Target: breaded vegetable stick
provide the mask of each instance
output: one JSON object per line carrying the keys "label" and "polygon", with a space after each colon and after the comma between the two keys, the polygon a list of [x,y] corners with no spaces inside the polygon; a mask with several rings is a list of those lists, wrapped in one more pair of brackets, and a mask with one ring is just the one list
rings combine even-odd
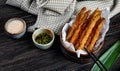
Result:
{"label": "breaded vegetable stick", "polygon": [[89,36],[92,31],[92,30],[96,24],[96,22],[100,19],[101,15],[102,14],[97,14],[99,15],[95,16],[95,18],[91,19],[91,20],[88,27],[86,31],[86,33],[83,38],[79,45],[80,45],[78,49],[79,50],[83,50],[84,48],[85,43],[86,43]]}
{"label": "breaded vegetable stick", "polygon": [[86,31],[84,30],[77,41],[78,43],[75,44],[75,49],[77,50],[79,46],[80,42],[82,39],[80,38],[83,38],[85,34]]}
{"label": "breaded vegetable stick", "polygon": [[77,28],[75,32],[71,38],[70,42],[74,45],[75,45],[77,39],[78,39],[80,31],[83,31],[81,29],[83,24],[83,22],[84,24],[87,19],[91,11],[92,10],[88,10],[84,15],[82,20],[80,20],[80,24],[78,28]]}
{"label": "breaded vegetable stick", "polygon": [[85,47],[88,47],[90,43],[91,42],[95,32],[93,29],[93,33],[92,31],[88,39],[87,40],[86,44],[85,42]]}
{"label": "breaded vegetable stick", "polygon": [[89,48],[87,47],[89,46],[91,42],[93,37],[94,37],[95,31],[98,25],[101,21],[101,20],[100,18],[97,22],[97,23],[93,29],[88,39],[87,40],[86,45],[85,43],[85,47]]}
{"label": "breaded vegetable stick", "polygon": [[[86,24],[89,23],[92,19],[93,21],[93,19],[96,15],[101,14],[101,11],[97,8],[92,14],[87,21],[87,23],[85,23],[82,28],[87,27],[92,23],[88,24]],[[88,31],[88,28],[86,28],[82,33],[81,35],[77,41],[78,43],[75,44],[75,49],[78,49],[80,45],[80,43],[82,40],[86,32],[87,29]]]}
{"label": "breaded vegetable stick", "polygon": [[80,23],[81,25],[80,21],[83,19],[85,11],[86,11],[86,7],[83,7],[80,12],[76,18],[75,24],[77,25],[77,28]]}
{"label": "breaded vegetable stick", "polygon": [[91,52],[97,40],[98,40],[101,29],[105,21],[105,18],[101,18],[101,21],[97,27],[93,38],[88,49],[90,52]]}
{"label": "breaded vegetable stick", "polygon": [[92,10],[88,10],[85,14],[83,18],[79,20],[79,28],[82,28],[82,26],[86,21],[91,11]]}
{"label": "breaded vegetable stick", "polygon": [[88,26],[87,22],[88,24],[88,18],[87,21],[82,25],[81,30],[79,36],[80,37],[76,40],[75,47],[76,51],[77,50],[79,46],[79,44],[84,36],[87,29],[85,29],[87,25]]}
{"label": "breaded vegetable stick", "polygon": [[97,8],[92,14],[91,16],[90,14],[90,20],[89,21],[95,16],[100,13],[102,12]]}
{"label": "breaded vegetable stick", "polygon": [[87,25],[88,22],[88,18],[83,25],[82,25],[80,33],[78,38],[75,43],[75,46],[74,44],[76,51],[79,46],[79,42],[81,41],[85,34],[86,29],[85,29],[88,24]]}
{"label": "breaded vegetable stick", "polygon": [[72,36],[75,29],[76,25],[73,25],[73,27],[72,25],[68,31],[68,33],[66,39],[68,42]]}
{"label": "breaded vegetable stick", "polygon": [[71,44],[75,45],[75,41],[77,40],[79,35],[80,29],[77,29],[71,38],[70,43],[73,43]]}
{"label": "breaded vegetable stick", "polygon": [[68,31],[68,33],[66,39],[68,42],[72,36],[75,29],[75,28],[74,24],[73,27],[72,25]]}
{"label": "breaded vegetable stick", "polygon": [[67,37],[67,41],[69,41],[73,34],[76,27],[76,24],[79,23],[78,21],[81,15],[84,15],[82,14],[86,11],[86,7],[83,7],[80,12],[79,12],[73,25],[73,27],[72,25],[68,31]]}

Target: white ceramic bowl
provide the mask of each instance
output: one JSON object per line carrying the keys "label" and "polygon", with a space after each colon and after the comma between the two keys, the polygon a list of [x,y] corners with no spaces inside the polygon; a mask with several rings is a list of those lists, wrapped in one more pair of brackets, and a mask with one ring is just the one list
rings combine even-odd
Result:
{"label": "white ceramic bowl", "polygon": [[[55,34],[54,33],[51,29],[45,28],[40,28],[36,30],[35,30],[32,35],[32,38],[33,42],[35,45],[37,47],[44,50],[50,48],[51,47],[53,43],[55,38]],[[52,39],[49,43],[45,44],[40,44],[35,41],[36,37],[40,34],[42,33],[46,33],[49,34],[52,38]]]}
{"label": "white ceramic bowl", "polygon": [[[26,30],[26,23],[23,19],[19,18],[12,18],[10,19],[5,23],[4,28],[7,34],[8,35],[13,38],[18,39],[20,38],[25,34]],[[8,30],[8,26],[11,22],[15,21],[16,20],[22,23],[23,24],[23,28],[22,26],[23,29],[20,29],[22,30],[17,33],[10,33]],[[10,27],[13,28],[15,27]]]}

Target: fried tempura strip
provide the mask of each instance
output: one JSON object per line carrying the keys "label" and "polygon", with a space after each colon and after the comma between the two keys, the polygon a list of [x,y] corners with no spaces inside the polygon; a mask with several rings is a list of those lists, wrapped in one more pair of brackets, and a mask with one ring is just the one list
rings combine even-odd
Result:
{"label": "fried tempura strip", "polygon": [[78,50],[83,50],[84,48],[85,43],[86,43],[89,36],[92,31],[92,30],[96,24],[96,22],[100,19],[101,15],[102,14],[99,14],[92,19],[91,20],[88,27],[87,28],[86,32],[82,40],[79,45]]}
{"label": "fried tempura strip", "polygon": [[79,46],[79,44],[84,36],[87,29],[85,29],[87,25],[88,27],[88,20],[82,25],[81,29],[82,29],[80,32],[80,34],[77,40],[76,39],[75,48],[77,50]]}
{"label": "fried tempura strip", "polygon": [[101,29],[105,21],[105,18],[101,18],[101,20],[99,24],[96,29],[94,36],[92,39],[92,40],[88,49],[90,52],[91,52],[97,40],[98,40]]}
{"label": "fried tempura strip", "polygon": [[74,46],[76,40],[77,40],[79,35],[80,29],[77,29],[73,35],[70,41],[70,44],[71,42]]}
{"label": "fried tempura strip", "polygon": [[92,14],[93,15],[90,15],[89,21],[98,14],[102,12],[102,10],[101,12],[98,8],[96,9],[95,10]]}
{"label": "fried tempura strip", "polygon": [[79,25],[82,24],[82,20],[84,19],[84,15],[86,10],[86,7],[83,7],[81,10],[81,11],[78,16],[78,17],[75,22],[76,22],[77,27],[77,29]]}
{"label": "fried tempura strip", "polygon": [[83,31],[81,30],[82,28],[83,22],[84,24],[87,19],[91,11],[92,10],[88,10],[84,15],[82,19],[81,21],[80,19],[80,23],[78,24],[80,24],[78,28],[77,28],[75,32],[71,38],[70,42],[74,45],[75,45],[77,39],[78,39],[80,31]]}
{"label": "fried tempura strip", "polygon": [[68,31],[68,33],[66,39],[68,42],[69,40],[72,36],[75,29],[76,25],[73,25],[73,27],[72,25]]}
{"label": "fried tempura strip", "polygon": [[85,14],[83,18],[80,20],[79,21],[79,28],[82,28],[83,25],[86,21],[91,11],[92,10],[88,10]]}
{"label": "fried tempura strip", "polygon": [[85,47],[88,47],[90,43],[91,42],[95,32],[93,29],[93,33],[92,31],[88,39],[87,40],[86,44],[85,42]]}
{"label": "fried tempura strip", "polygon": [[84,29],[84,30],[81,35],[78,39],[77,42],[79,42],[75,44],[75,49],[78,49],[80,45],[80,43],[82,40],[86,32],[86,30],[89,30],[87,28],[85,29],[83,28],[86,27],[88,27],[90,24],[87,24],[88,23],[97,15],[102,13],[101,12],[98,8],[91,14],[93,15],[90,15],[89,19],[87,21],[87,23],[86,22],[83,26],[85,27],[81,27]]}
{"label": "fried tempura strip", "polygon": [[96,24],[91,33],[88,39],[87,40],[86,44],[85,42],[85,47],[88,48],[88,46],[89,46],[91,42],[93,37],[94,37],[95,31],[98,25],[101,21],[101,19],[99,19]]}
{"label": "fried tempura strip", "polygon": [[79,46],[79,44],[82,39],[80,38],[83,38],[85,34],[86,31],[84,30],[77,41],[78,43],[75,44],[75,49],[77,50]]}
{"label": "fried tempura strip", "polygon": [[86,7],[83,7],[80,12],[79,12],[73,25],[73,27],[72,25],[68,31],[67,38],[66,37],[67,41],[69,41],[73,34],[76,27],[76,23],[77,24],[80,22],[78,21],[81,15],[84,15],[82,14],[86,11]]}

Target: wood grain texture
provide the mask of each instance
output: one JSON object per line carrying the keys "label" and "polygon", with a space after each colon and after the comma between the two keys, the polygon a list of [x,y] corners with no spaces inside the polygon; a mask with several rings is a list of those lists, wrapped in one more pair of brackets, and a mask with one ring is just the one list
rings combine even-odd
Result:
{"label": "wood grain texture", "polygon": [[[0,0],[0,71],[89,71],[92,66],[93,66],[93,62],[85,64],[80,64],[72,62],[69,60],[65,58],[60,49],[60,43],[59,36],[56,35],[55,41],[53,45],[50,49],[46,50],[41,50],[35,47],[33,43],[32,42],[32,38],[31,40],[32,33],[28,33],[28,32],[20,39],[16,40],[9,37],[5,34],[4,29],[4,23],[9,19],[14,17],[18,17],[22,18],[26,21],[27,25],[27,27],[34,24],[36,20],[36,16],[30,14],[17,8],[7,5],[4,4],[6,0]],[[110,28],[107,34],[105,39],[105,43],[102,50],[98,53],[98,57],[99,56],[107,50],[113,44],[118,40],[120,40],[120,14],[118,14],[112,18],[111,19]],[[119,71],[120,69],[120,57],[115,63],[111,69],[110,71]]]}

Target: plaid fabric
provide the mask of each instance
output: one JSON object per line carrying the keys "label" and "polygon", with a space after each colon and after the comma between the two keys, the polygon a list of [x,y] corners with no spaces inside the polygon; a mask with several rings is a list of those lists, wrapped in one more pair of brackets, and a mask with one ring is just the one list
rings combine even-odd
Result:
{"label": "plaid fabric", "polygon": [[[113,0],[97,1],[84,1],[76,2],[76,0],[60,0],[62,1],[56,0],[7,0],[6,4],[7,4],[18,7],[30,13],[34,14],[38,16],[36,23],[32,26],[31,25],[28,29],[29,32],[33,32],[35,29],[36,28],[45,28],[47,27],[51,29],[57,34],[59,35],[59,33],[66,22],[68,22],[70,18],[78,13],[83,6],[87,7],[87,9],[91,9],[93,10],[97,8],[97,7],[101,9],[103,9],[107,7],[111,7],[113,4]],[[110,13],[110,17],[111,17],[120,12],[120,7],[119,9],[120,4],[120,0],[115,0],[118,1],[116,6],[114,10]]]}

